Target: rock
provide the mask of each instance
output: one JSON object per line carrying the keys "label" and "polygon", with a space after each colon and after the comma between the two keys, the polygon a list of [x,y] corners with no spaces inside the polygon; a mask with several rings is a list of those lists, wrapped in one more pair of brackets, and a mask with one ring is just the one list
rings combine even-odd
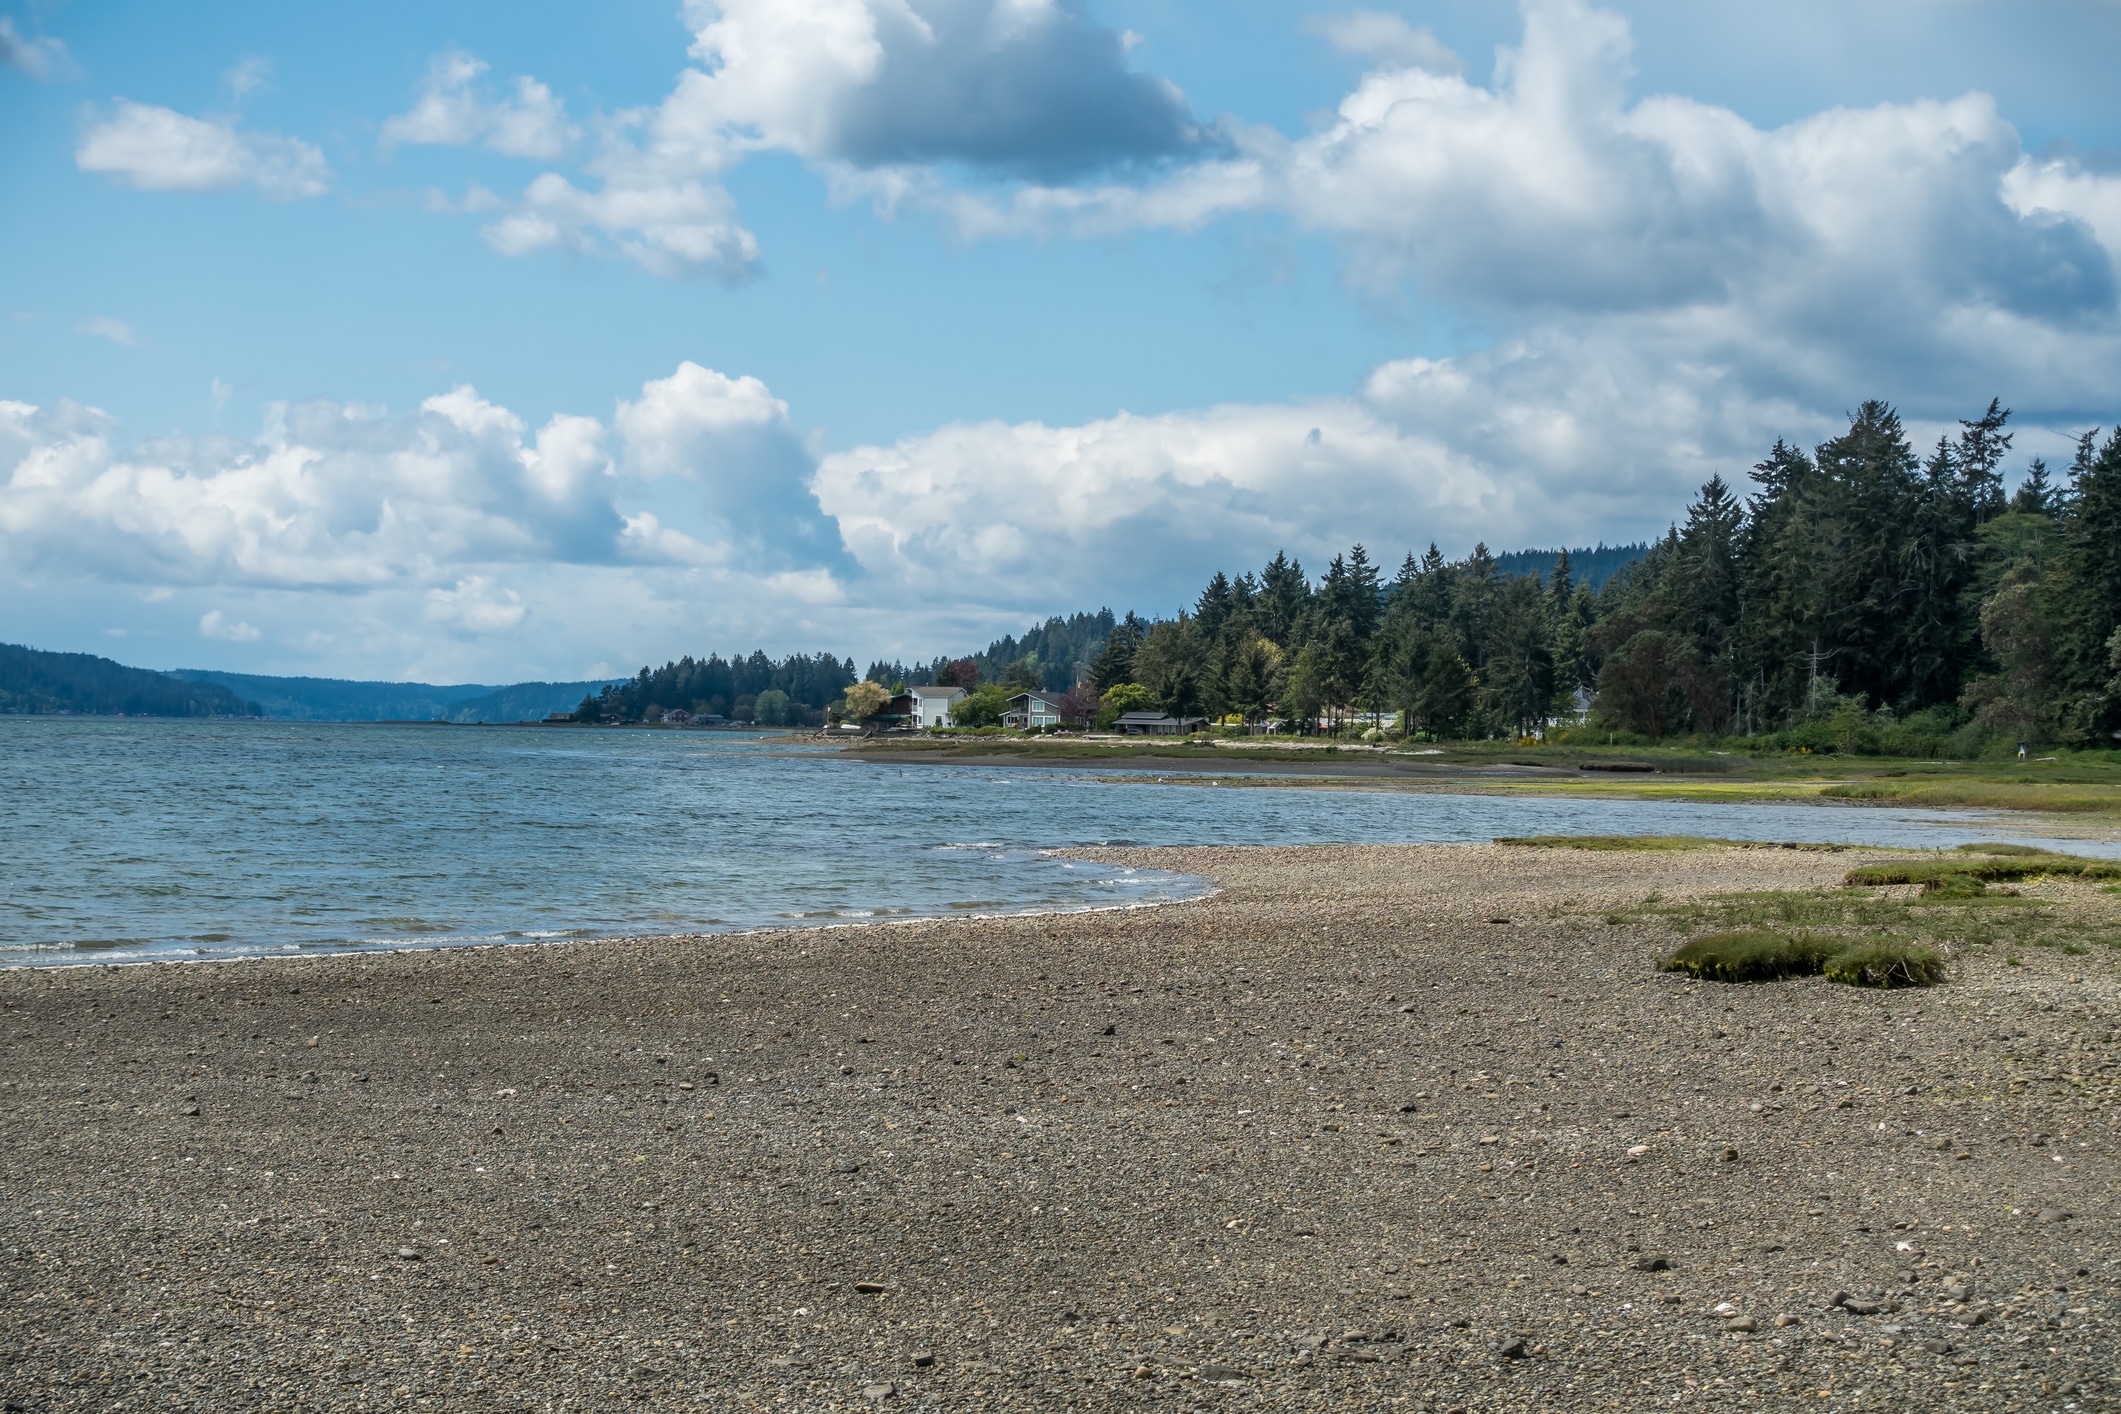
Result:
{"label": "rock", "polygon": [[1975,1306],[1963,1308],[1951,1317],[1959,1325],[1970,1327],[1984,1324],[1989,1318],[1990,1313],[1986,1307]]}
{"label": "rock", "polygon": [[1725,1327],[1726,1331],[1748,1333],[1757,1331],[1758,1325],[1754,1318],[1747,1316],[1738,1316],[1725,1321]]}
{"label": "rock", "polygon": [[1497,1345],[1496,1353],[1506,1359],[1514,1360],[1526,1358],[1528,1351],[1527,1342],[1521,1338],[1510,1338]]}
{"label": "rock", "polygon": [[1845,1299],[1841,1304],[1843,1310],[1857,1315],[1866,1316],[1875,1314],[1882,1309],[1882,1303],[1875,1299]]}
{"label": "rock", "polygon": [[866,1385],[862,1392],[864,1398],[874,1401],[882,1401],[892,1398],[896,1393],[895,1385],[887,1382],[879,1382]]}
{"label": "rock", "polygon": [[1950,1354],[1954,1348],[1947,1340],[1932,1337],[1920,1342],[1921,1347],[1928,1352],[1939,1355]]}
{"label": "rock", "polygon": [[853,1289],[856,1293],[865,1294],[880,1294],[887,1293],[891,1288],[885,1283],[874,1281],[858,1281],[853,1284]]}
{"label": "rock", "polygon": [[935,1356],[932,1351],[918,1351],[908,1355],[909,1363],[918,1368],[929,1368],[935,1364]]}
{"label": "rock", "polygon": [[1736,1162],[1739,1157],[1739,1152],[1735,1147],[1726,1145],[1719,1150],[1717,1156],[1719,1162]]}
{"label": "rock", "polygon": [[302,1072],[299,1078],[302,1083],[311,1084],[318,1083],[319,1076],[314,1070]]}
{"label": "rock", "polygon": [[1786,1328],[1800,1324],[1799,1318],[1788,1314],[1778,1314],[1774,1319],[1773,1324],[1779,1328]]}
{"label": "rock", "polygon": [[1225,1364],[1210,1364],[1200,1368],[1197,1375],[1200,1380],[1213,1383],[1226,1383],[1242,1381],[1247,1377],[1244,1371]]}
{"label": "rock", "polygon": [[861,1161],[853,1159],[842,1159],[835,1162],[834,1171],[845,1174],[851,1174],[858,1173],[863,1166]]}
{"label": "rock", "polygon": [[[843,1065],[840,1069],[841,1076],[851,1076],[855,1073],[854,1068],[850,1065]],[[682,1088],[690,1088],[688,1085]]]}
{"label": "rock", "polygon": [[396,1255],[399,1259],[410,1262],[418,1262],[423,1260],[422,1255],[417,1249],[410,1247],[401,1247],[396,1250]]}
{"label": "rock", "polygon": [[1116,1025],[1108,1024],[1102,1030],[1100,1034],[1104,1036],[1112,1036],[1116,1035]]}
{"label": "rock", "polygon": [[1833,1309],[1842,1306],[1849,1298],[1849,1293],[1845,1291],[1836,1291],[1827,1297],[1824,1303],[1827,1309]]}
{"label": "rock", "polygon": [[1633,1265],[1634,1270],[1647,1273],[1668,1271],[1672,1269],[1672,1264],[1669,1259],[1662,1257],[1646,1257],[1637,1260]]}
{"label": "rock", "polygon": [[2045,1224],[2049,1224],[2067,1220],[2074,1216],[2070,1211],[2054,1207],[2045,1207],[2036,1212],[2035,1221]]}
{"label": "rock", "polygon": [[182,1115],[189,1117],[196,1117],[200,1115],[201,1111],[197,1105],[192,1105],[182,1109]]}

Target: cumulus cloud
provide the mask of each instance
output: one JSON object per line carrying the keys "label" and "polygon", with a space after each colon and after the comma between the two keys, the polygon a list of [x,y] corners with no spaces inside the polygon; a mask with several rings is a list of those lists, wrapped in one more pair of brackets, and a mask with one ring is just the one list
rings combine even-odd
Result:
{"label": "cumulus cloud", "polygon": [[976,585],[1035,612],[1095,601],[1168,608],[1216,570],[1262,563],[1282,548],[1314,561],[1361,539],[1388,557],[1435,540],[1459,550],[1483,537],[1500,548],[1651,530],[1713,472],[1736,478],[1779,435],[1802,441],[1828,432],[1829,418],[1751,390],[1724,369],[1665,366],[1620,344],[1574,335],[1514,344],[1454,359],[1393,361],[1376,369],[1354,396],[1284,404],[1234,405],[1153,417],[1122,415],[1077,426],[968,424],[825,457],[816,478],[819,496],[865,571],[888,582]]}
{"label": "cumulus cloud", "polygon": [[700,505],[727,539],[743,545],[754,560],[779,565],[837,563],[843,554],[839,530],[822,511],[808,483],[814,458],[790,420],[787,406],[754,377],[730,377],[687,360],[668,378],[645,383],[640,399],[619,404],[615,424],[624,441],[626,463],[637,474],[648,478],[677,477],[695,487]]}
{"label": "cumulus cloud", "polygon": [[754,236],[740,224],[720,176],[751,153],[790,152],[839,175],[961,169],[980,177],[1050,180],[1185,160],[1220,141],[1191,117],[1183,96],[1166,81],[1127,68],[1127,38],[1093,22],[1074,0],[696,0],[687,8],[699,67],[687,70],[661,105],[618,115],[588,170],[593,189],[547,173],[530,185],[518,209],[488,228],[487,240],[505,254],[608,243],[658,273],[676,275],[704,269],[732,279],[750,274],[759,256]]}
{"label": "cumulus cloud", "polygon": [[395,417],[329,401],[274,405],[258,438],[168,439],[127,447],[109,416],[82,404],[0,402],[0,558],[27,569],[80,572],[134,584],[348,591],[399,585],[437,591],[422,610],[428,621],[486,634],[508,626],[524,612],[496,567],[561,563],[714,566],[768,574],[846,564],[836,530],[819,511],[807,483],[814,465],[782,402],[755,378],[727,376],[689,362],[617,406],[613,425],[585,415],[556,414],[537,429],[467,384],[427,398],[411,416]]}
{"label": "cumulus cloud", "polygon": [[426,621],[466,635],[490,635],[510,632],[524,622],[528,609],[518,591],[499,586],[490,576],[472,575],[458,579],[453,587],[432,589],[426,592],[423,616]]}
{"label": "cumulus cloud", "polygon": [[62,75],[71,68],[70,57],[63,42],[55,37],[26,37],[19,31],[11,17],[0,16],[0,68],[7,68],[34,78],[47,78]]}
{"label": "cumulus cloud", "polygon": [[431,63],[413,109],[385,121],[380,138],[385,148],[403,144],[462,146],[480,144],[508,156],[548,159],[561,155],[580,135],[580,130],[568,120],[564,105],[546,85],[529,76],[517,76],[510,97],[496,98],[478,81],[490,66],[467,53],[455,52],[437,56]]}
{"label": "cumulus cloud", "polygon": [[665,106],[664,122],[707,140],[768,147],[863,167],[949,163],[1011,175],[1067,176],[1108,165],[1181,156],[1199,148],[1206,139],[1174,85],[1127,68],[1124,37],[1089,20],[1081,4],[1060,0],[697,0],[689,10],[696,32],[692,51],[706,69],[687,74]]}
{"label": "cumulus cloud", "polygon": [[115,116],[86,130],[74,154],[80,170],[114,175],[143,190],[215,191],[252,184],[270,198],[287,199],[316,196],[328,189],[329,168],[320,150],[298,139],[274,134],[239,131],[230,119],[194,118],[166,108],[119,99]]}

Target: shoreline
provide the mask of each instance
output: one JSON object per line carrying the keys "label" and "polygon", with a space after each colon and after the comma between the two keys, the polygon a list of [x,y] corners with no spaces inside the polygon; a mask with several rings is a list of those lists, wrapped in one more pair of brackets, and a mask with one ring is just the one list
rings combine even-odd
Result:
{"label": "shoreline", "polygon": [[[1720,1380],[1769,1402],[1846,1389],[1853,1407],[2025,1408],[2048,1382],[2106,1379],[2115,1358],[2115,1150],[2117,954],[1965,955],[1951,984],[1926,992],[1870,992],[1811,980],[1728,988],[1654,971],[1674,934],[1638,905],[1726,890],[1824,887],[1881,849],[1597,853],[1470,844],[1080,850],[1083,857],[1211,879],[1211,896],[1088,912],[831,923],[801,950],[764,946],[768,932],[330,955],[295,969],[87,967],[0,972],[7,1076],[0,1083],[0,1170],[24,1199],[6,1206],[8,1387],[34,1410],[210,1407],[864,1407],[876,1399],[961,1409],[1126,1409],[1163,1396],[1235,1409],[1648,1407]],[[2084,886],[2041,886],[2057,907],[2121,910]],[[1981,1319],[1957,1322],[1946,1279],[1968,1283]],[[2030,1045],[2070,1048],[2067,1068],[2022,1065]]]}

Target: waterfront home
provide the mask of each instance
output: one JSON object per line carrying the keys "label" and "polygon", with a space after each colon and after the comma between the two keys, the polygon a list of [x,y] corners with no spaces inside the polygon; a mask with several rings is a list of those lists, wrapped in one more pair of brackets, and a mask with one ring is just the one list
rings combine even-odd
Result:
{"label": "waterfront home", "polygon": [[921,686],[912,688],[908,695],[912,700],[912,710],[907,725],[923,730],[950,725],[950,706],[967,695],[965,689],[954,686]]}
{"label": "waterfront home", "polygon": [[1205,728],[1208,722],[1202,717],[1174,717],[1161,712],[1133,711],[1120,714],[1113,725],[1120,734],[1183,734]]}
{"label": "waterfront home", "polygon": [[1026,691],[1008,698],[1008,708],[1002,719],[1002,726],[1021,729],[1057,726],[1063,723],[1063,713],[1058,697]]}

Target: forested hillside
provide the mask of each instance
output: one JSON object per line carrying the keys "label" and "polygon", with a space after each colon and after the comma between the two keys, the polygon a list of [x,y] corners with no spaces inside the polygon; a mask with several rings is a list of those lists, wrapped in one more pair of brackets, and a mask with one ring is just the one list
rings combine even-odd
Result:
{"label": "forested hillside", "polygon": [[106,658],[86,654],[46,652],[16,645],[0,645],[0,714],[34,714],[57,713],[172,717],[256,716],[260,710],[222,686],[187,682],[163,673],[124,666]]}
{"label": "forested hillside", "polygon": [[435,685],[416,682],[366,681],[224,673],[210,670],[180,669],[170,675],[187,681],[218,684],[256,704],[265,717],[288,720],[357,722],[390,721],[512,722],[541,719],[553,711],[572,711],[584,693],[605,686],[604,682],[529,682],[503,686],[484,684]]}
{"label": "forested hillside", "polygon": [[[1566,552],[1516,575],[1484,546],[1453,562],[1431,547],[1388,572],[1360,545],[1334,559],[1317,581],[1284,555],[1257,571],[1214,575],[1189,612],[1154,622],[1127,614],[1092,654],[1070,645],[1069,671],[1007,639],[979,659],[936,665],[956,680],[1077,685],[1075,701],[1153,705],[1181,714],[1332,723],[1358,713],[1403,713],[1407,730],[1438,737],[1518,736],[1585,719],[1604,736],[1745,738],[1817,749],[1967,754],[2017,743],[2111,747],[2121,729],[2121,433],[2085,432],[2063,477],[2035,459],[2007,495],[2008,413],[1998,402],[1920,455],[1893,408],[1869,401],[1843,434],[1808,452],[1778,442],[1753,470],[1750,495],[1712,478],[1662,541],[1631,557],[1595,588]],[[1081,614],[1057,625],[1107,621]],[[872,674],[912,675],[878,663]]]}
{"label": "forested hillside", "polygon": [[822,722],[824,710],[855,682],[854,660],[840,660],[828,653],[816,655],[794,654],[776,662],[758,650],[749,656],[686,658],[653,670],[644,666],[635,677],[584,697],[575,712],[578,721],[652,722],[674,708],[696,714],[714,714],[773,726],[814,725]]}

